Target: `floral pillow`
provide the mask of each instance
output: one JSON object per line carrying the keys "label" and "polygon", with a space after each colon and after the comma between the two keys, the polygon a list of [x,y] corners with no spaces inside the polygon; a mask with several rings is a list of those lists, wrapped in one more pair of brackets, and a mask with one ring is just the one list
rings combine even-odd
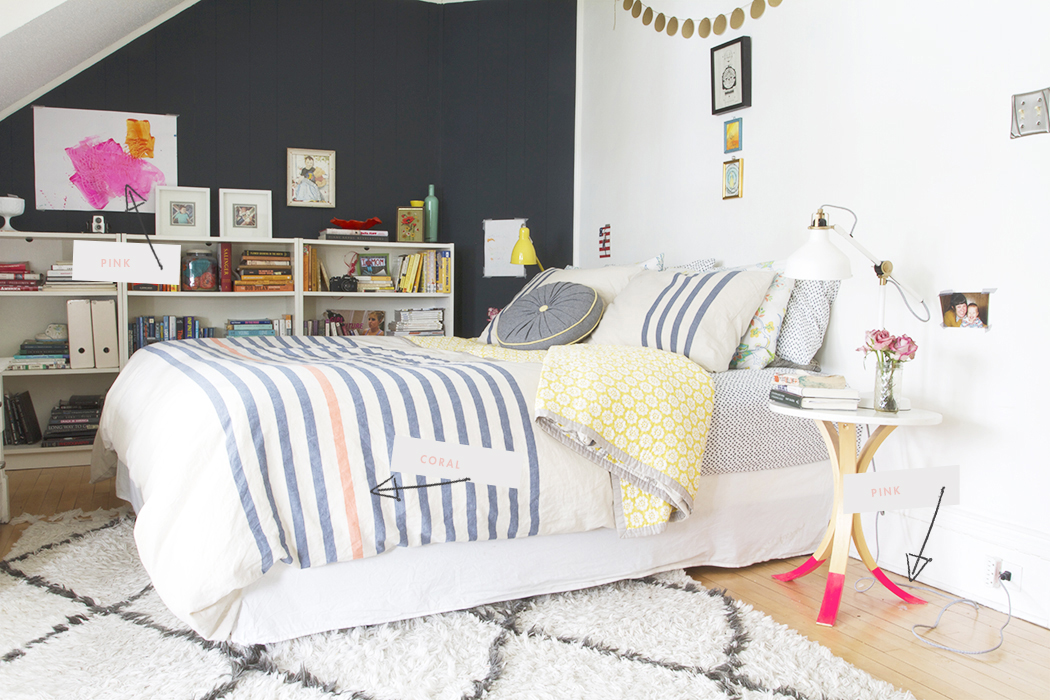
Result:
{"label": "floral pillow", "polygon": [[[729,365],[730,369],[763,369],[774,360],[779,336],[782,328],[787,306],[796,282],[777,271],[760,305],[741,339]],[[750,270],[774,270],[774,262],[764,262],[733,269]]]}

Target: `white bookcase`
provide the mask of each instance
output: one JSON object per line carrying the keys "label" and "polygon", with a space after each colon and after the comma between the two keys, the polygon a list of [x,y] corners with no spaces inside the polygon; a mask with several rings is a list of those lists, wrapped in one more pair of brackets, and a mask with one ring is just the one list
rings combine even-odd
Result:
{"label": "white bookcase", "polygon": [[[7,367],[7,359],[17,353],[21,342],[43,331],[49,323],[66,323],[66,300],[76,298],[114,298],[117,302],[119,365],[118,369],[0,370],[0,394],[29,390],[42,430],[54,405],[74,394],[104,394],[130,356],[129,321],[139,316],[196,316],[203,325],[216,327],[220,337],[229,318],[278,318],[291,314],[293,334],[304,335],[304,320],[320,318],[326,310],[383,310],[392,321],[396,310],[415,308],[443,308],[446,336],[454,335],[455,282],[452,274],[450,293],[355,292],[304,292],[304,246],[315,246],[330,276],[345,274],[348,255],[386,254],[392,266],[400,255],[427,250],[448,251],[454,271],[454,245],[448,244],[331,241],[290,238],[250,239],[229,237],[181,238],[150,236],[153,244],[179,244],[183,251],[194,248],[209,248],[219,260],[219,243],[230,243],[234,267],[245,249],[286,250],[292,255],[294,292],[166,292],[129,290],[126,284],[117,284],[115,290],[102,292],[0,291],[0,367]],[[25,232],[0,232],[0,261],[29,261],[33,272],[46,272],[55,261],[72,260],[75,240],[116,241],[147,245],[142,234],[89,234]],[[0,446],[0,462],[13,469],[83,465],[89,463],[91,447]],[[6,472],[0,469],[0,522],[6,521]]]}

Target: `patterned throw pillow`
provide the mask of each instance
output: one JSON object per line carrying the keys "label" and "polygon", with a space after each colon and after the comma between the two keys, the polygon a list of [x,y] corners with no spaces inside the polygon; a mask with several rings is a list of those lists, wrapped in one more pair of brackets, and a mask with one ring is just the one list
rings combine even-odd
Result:
{"label": "patterned throw pillow", "polygon": [[773,271],[757,270],[753,271],[715,271],[698,275],[687,275],[679,273],[643,271],[634,278],[606,310],[604,318],[590,338],[591,343],[600,344],[653,347],[687,356],[709,371],[717,372],[726,370],[743,333],[750,323],[774,276]]}
{"label": "patterned throw pillow", "polygon": [[689,273],[701,273],[709,271],[715,268],[717,263],[716,258],[701,258],[682,265],[665,268],[671,271]]}
{"label": "patterned throw pillow", "polygon": [[520,297],[504,312],[497,329],[497,341],[502,347],[519,350],[542,350],[558,345],[574,344],[587,336],[597,327],[604,309],[603,300],[594,289],[584,285],[566,282],[559,282],[540,286]]}
{"label": "patterned throw pillow", "polygon": [[[730,369],[763,369],[774,360],[778,341],[788,304],[796,281],[777,272],[767,290],[764,298],[735,352],[730,364]],[[749,269],[772,269],[772,263],[761,263]]]}
{"label": "patterned throw pillow", "polygon": [[822,345],[830,318],[831,307],[837,295],[840,281],[796,280],[785,314],[784,321],[776,346],[777,365],[783,366],[783,361],[800,366],[811,366],[817,353]]}
{"label": "patterned throw pillow", "polygon": [[542,286],[562,282],[580,284],[594,289],[607,307],[612,301],[629,283],[634,276],[642,272],[642,267],[635,265],[609,266],[600,268],[582,269],[578,268],[570,269],[548,268],[529,281],[507,306],[502,309],[489,323],[476,340],[488,344],[499,344],[495,333],[501,316],[526,294]]}

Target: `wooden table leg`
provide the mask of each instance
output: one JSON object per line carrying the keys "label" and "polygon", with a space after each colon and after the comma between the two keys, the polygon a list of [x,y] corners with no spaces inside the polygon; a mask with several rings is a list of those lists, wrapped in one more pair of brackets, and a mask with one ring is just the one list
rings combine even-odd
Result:
{"label": "wooden table leg", "polygon": [[840,603],[845,581],[845,573],[849,555],[849,547],[852,537],[853,515],[844,512],[842,483],[845,476],[856,473],[857,463],[855,448],[856,440],[856,425],[851,423],[838,422],[838,470],[836,474],[836,482],[834,512],[835,530],[825,593],[817,619],[818,624],[826,626],[834,625]]}
{"label": "wooden table leg", "polygon": [[[805,576],[818,568],[824,563],[831,545],[835,530],[836,520],[833,510],[825,535],[815,551],[802,565],[788,572],[771,575],[774,579],[787,582]],[[832,423],[824,421],[817,421],[817,426],[826,444],[831,464],[832,476],[835,492],[835,502],[837,503],[841,497],[842,482],[838,475],[839,450]]]}
{"label": "wooden table leg", "polygon": [[[925,604],[926,601],[906,592],[890,580],[878,566],[865,542],[860,513],[853,514],[853,541],[861,558],[865,565],[875,578],[885,587],[907,603],[920,604]],[[881,444],[896,427],[883,425],[877,428],[863,447],[858,460],[857,473],[861,474],[866,472],[876,451]]]}

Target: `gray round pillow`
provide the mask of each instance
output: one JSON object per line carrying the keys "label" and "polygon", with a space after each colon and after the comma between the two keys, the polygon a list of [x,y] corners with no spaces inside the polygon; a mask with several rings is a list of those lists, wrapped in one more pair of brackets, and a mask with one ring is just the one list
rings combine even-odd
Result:
{"label": "gray round pillow", "polygon": [[501,313],[496,331],[497,341],[501,347],[520,350],[543,350],[555,345],[565,345],[575,343],[589,335],[597,326],[604,310],[604,302],[593,288],[581,284],[566,282],[559,282],[541,286],[517,299]]}

